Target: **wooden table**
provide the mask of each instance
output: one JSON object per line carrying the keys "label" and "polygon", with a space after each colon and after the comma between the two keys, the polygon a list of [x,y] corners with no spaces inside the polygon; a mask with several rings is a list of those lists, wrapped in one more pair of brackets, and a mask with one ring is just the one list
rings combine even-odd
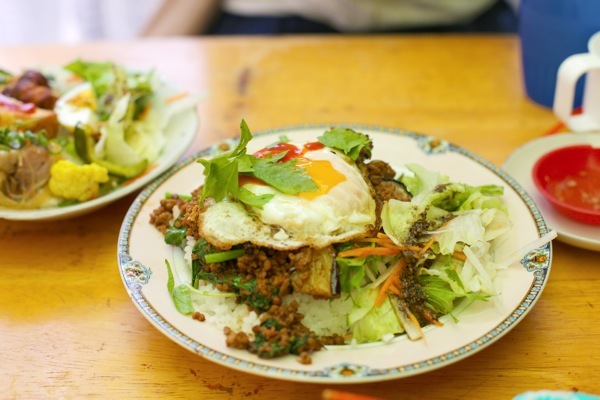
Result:
{"label": "wooden table", "polygon": [[[239,122],[244,117],[255,131],[292,124],[347,122],[403,128],[432,135],[452,141],[500,165],[514,148],[543,134],[557,122],[550,111],[529,101],[523,91],[518,39],[512,36],[370,36],[193,38],[63,46],[0,48],[0,67],[13,71],[37,64],[63,64],[77,57],[116,60],[134,67],[154,67],[176,84],[193,92],[208,91],[209,97],[199,106],[200,128],[190,153],[239,133]],[[324,386],[267,379],[227,369],[181,348],[149,324],[126,295],[117,266],[116,254],[119,229],[134,194],[87,216],[56,222],[0,222],[0,398],[188,398],[245,398],[320,399]],[[452,399],[487,398],[508,399],[527,390],[550,389],[600,393],[600,325],[597,321],[600,303],[600,267],[597,253],[555,242],[551,277],[541,299],[525,319],[498,342],[460,362],[424,375],[379,383],[328,387],[388,399]]]}

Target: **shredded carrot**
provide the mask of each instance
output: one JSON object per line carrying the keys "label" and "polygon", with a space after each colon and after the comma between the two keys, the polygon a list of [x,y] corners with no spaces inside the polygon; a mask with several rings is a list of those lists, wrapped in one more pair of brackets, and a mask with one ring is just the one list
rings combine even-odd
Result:
{"label": "shredded carrot", "polygon": [[436,319],[435,319],[431,321],[432,324],[436,326],[440,327],[444,326],[444,324],[438,320]]}
{"label": "shredded carrot", "polygon": [[370,255],[395,255],[400,253],[402,251],[399,249],[395,249],[384,247],[362,247],[343,251],[337,254],[340,257],[366,257]]}
{"label": "shredded carrot", "polygon": [[399,286],[400,282],[400,273],[402,269],[406,264],[406,260],[399,260],[397,264],[393,268],[395,269],[391,273],[389,277],[383,282],[375,300],[375,306],[380,307],[385,300],[387,293],[389,289],[392,284]]}
{"label": "shredded carrot", "polygon": [[394,242],[383,241],[378,244],[383,247],[401,250],[405,250],[407,249],[406,246],[399,246],[393,243]]}
{"label": "shredded carrot", "polygon": [[375,238],[364,238],[356,240],[356,242],[363,243],[374,243],[384,247],[396,249],[403,251],[406,250],[416,251],[420,251],[421,249],[420,247],[416,246],[396,245],[387,235],[378,232],[378,236]]}
{"label": "shredded carrot", "polygon": [[188,94],[187,92],[184,92],[173,95],[164,99],[164,102],[168,104],[176,101],[186,97],[188,96]]}
{"label": "shredded carrot", "polygon": [[151,108],[151,106],[148,102],[148,104],[146,104],[138,116],[138,120],[145,120]]}
{"label": "shredded carrot", "polygon": [[431,246],[434,242],[435,242],[436,238],[435,236],[432,236],[429,241],[425,244],[423,248],[421,248],[417,255],[417,257],[421,257]]}
{"label": "shredded carrot", "polygon": [[374,243],[378,243],[378,244],[386,242],[393,243],[390,239],[386,238],[381,238],[377,237],[379,238],[362,238],[355,241],[357,242]]}
{"label": "shredded carrot", "polygon": [[388,289],[391,292],[397,295],[397,296],[401,296],[400,290],[395,286],[394,285],[390,285]]}
{"label": "shredded carrot", "polygon": [[453,257],[458,260],[463,262],[466,261],[467,257],[466,256],[463,252],[456,252],[456,250],[453,254]]}

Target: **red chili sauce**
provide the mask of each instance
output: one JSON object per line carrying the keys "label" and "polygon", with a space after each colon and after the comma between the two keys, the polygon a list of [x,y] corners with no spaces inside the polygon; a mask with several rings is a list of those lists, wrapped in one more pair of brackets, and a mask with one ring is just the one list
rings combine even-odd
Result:
{"label": "red chili sauce", "polygon": [[600,171],[591,171],[581,171],[576,175],[570,175],[561,180],[548,183],[548,189],[560,200],[571,205],[596,211],[600,210]]}
{"label": "red chili sauce", "polygon": [[285,162],[295,158],[299,158],[309,151],[318,150],[324,148],[323,144],[319,142],[312,142],[304,144],[303,148],[301,149],[294,145],[289,143],[284,143],[282,142],[255,152],[253,155],[258,158],[262,158],[273,155],[283,152],[288,152],[279,162]]}

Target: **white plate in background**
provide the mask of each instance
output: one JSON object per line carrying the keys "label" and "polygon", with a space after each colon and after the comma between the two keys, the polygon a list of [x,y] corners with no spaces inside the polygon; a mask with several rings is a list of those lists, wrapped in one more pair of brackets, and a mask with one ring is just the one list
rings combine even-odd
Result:
{"label": "white plate in background", "polygon": [[91,212],[107,205],[145,186],[166,171],[178,161],[189,147],[196,135],[199,123],[196,108],[194,107],[176,114],[171,118],[165,130],[166,144],[159,156],[141,175],[127,181],[116,189],[100,197],[88,201],[67,206],[24,210],[18,210],[0,207],[0,219],[31,221],[50,220],[69,218],[85,214]]}
{"label": "white plate in background", "polygon": [[538,191],[533,181],[532,174],[533,166],[541,156],[555,149],[568,146],[588,144],[600,148],[600,133],[564,133],[540,137],[524,144],[511,153],[503,165],[503,169],[511,175],[530,195],[537,204],[549,227],[557,231],[558,235],[557,240],[578,247],[590,250],[600,251],[600,226],[582,223],[571,219],[558,212]]}

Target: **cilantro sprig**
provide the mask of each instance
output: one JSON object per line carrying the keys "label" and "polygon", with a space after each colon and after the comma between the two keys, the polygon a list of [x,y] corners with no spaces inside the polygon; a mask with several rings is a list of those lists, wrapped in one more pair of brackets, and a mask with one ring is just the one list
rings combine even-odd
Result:
{"label": "cilantro sprig", "polygon": [[335,127],[325,132],[318,139],[321,143],[330,148],[336,149],[341,151],[356,162],[361,155],[361,152],[366,159],[371,158],[372,144],[370,139],[367,135],[360,133],[348,128]]}
{"label": "cilantro sprig", "polygon": [[268,194],[259,196],[244,188],[239,188],[239,174],[247,175],[259,179],[280,192],[290,195],[317,190],[318,187],[304,168],[296,166],[297,160],[281,161],[286,153],[282,152],[269,157],[259,158],[246,153],[246,146],[253,136],[246,122],[242,119],[240,140],[236,148],[231,151],[217,156],[211,159],[201,159],[196,160],[204,166],[205,183],[202,192],[201,201],[211,196],[217,203],[229,196],[251,206],[260,207],[269,201],[274,195]]}

